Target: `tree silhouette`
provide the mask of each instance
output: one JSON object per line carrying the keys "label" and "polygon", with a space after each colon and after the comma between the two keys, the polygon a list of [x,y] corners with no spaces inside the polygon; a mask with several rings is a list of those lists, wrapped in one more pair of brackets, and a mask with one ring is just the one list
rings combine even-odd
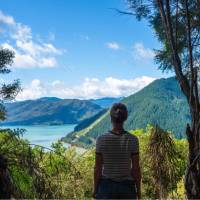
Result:
{"label": "tree silhouette", "polygon": [[[7,83],[9,84],[3,83],[0,87],[0,120],[4,120],[5,118],[5,108],[3,104],[6,101],[13,100],[16,96],[20,90],[20,84],[19,80],[14,80],[13,83]],[[1,47],[0,52],[0,74],[7,74],[11,72],[11,71],[8,67],[8,66],[13,64],[14,54],[15,53],[7,49],[2,49]]]}

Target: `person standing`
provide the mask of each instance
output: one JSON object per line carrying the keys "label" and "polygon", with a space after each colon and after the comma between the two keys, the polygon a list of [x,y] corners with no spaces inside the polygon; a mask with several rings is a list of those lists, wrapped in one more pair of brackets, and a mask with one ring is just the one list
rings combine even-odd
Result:
{"label": "person standing", "polygon": [[126,106],[122,103],[114,103],[110,111],[110,114],[112,126],[112,130],[98,137],[96,143],[95,163],[94,170],[94,186],[93,197],[97,199],[141,199],[141,175],[139,161],[139,142],[137,137],[131,134],[124,129],[124,123],[127,119],[128,113]]}

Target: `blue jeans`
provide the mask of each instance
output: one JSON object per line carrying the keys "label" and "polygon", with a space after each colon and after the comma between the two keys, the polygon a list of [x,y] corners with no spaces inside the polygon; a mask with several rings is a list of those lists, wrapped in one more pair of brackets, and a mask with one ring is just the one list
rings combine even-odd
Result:
{"label": "blue jeans", "polygon": [[132,180],[126,180],[118,182],[110,180],[111,179],[101,179],[98,185],[96,197],[96,199],[136,199],[136,189],[135,182]]}

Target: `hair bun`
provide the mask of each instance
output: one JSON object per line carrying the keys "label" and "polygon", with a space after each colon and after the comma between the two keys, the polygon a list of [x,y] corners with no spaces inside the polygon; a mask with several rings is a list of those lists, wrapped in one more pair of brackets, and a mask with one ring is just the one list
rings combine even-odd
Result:
{"label": "hair bun", "polygon": [[122,114],[122,111],[119,107],[116,111],[116,115],[119,116]]}
{"label": "hair bun", "polygon": [[127,109],[125,105],[121,103],[115,103],[114,105],[113,103],[112,109],[111,107],[110,113],[112,120],[113,121],[118,122],[122,122],[126,120],[127,118]]}

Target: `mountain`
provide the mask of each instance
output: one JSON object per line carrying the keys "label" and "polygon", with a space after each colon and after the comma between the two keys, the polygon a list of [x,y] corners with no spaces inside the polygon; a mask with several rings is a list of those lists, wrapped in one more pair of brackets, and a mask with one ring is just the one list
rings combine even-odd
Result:
{"label": "mountain", "polygon": [[55,97],[43,97],[38,100],[42,101],[51,102],[56,102],[62,100],[63,100],[63,99]]}
{"label": "mountain", "polygon": [[74,131],[77,132],[75,131],[80,131],[85,128],[87,128],[87,127],[98,119],[107,112],[107,109],[104,109],[102,110],[93,116],[89,118],[87,118],[83,120],[77,125],[75,126]]}
{"label": "mountain", "polygon": [[[123,99],[122,102],[126,104],[129,112],[129,116],[126,122],[125,126],[127,130],[146,128],[147,124],[158,125],[164,129],[173,132],[176,138],[181,138],[185,136],[185,129],[186,123],[189,123],[191,118],[190,119],[189,109],[186,98],[181,91],[177,81],[175,78],[168,78],[166,79],[160,79],[156,80],[138,92],[130,96]],[[102,116],[94,122],[90,124],[84,129],[77,131],[75,131],[66,136],[63,140],[68,142],[77,144],[81,146],[87,146],[93,145],[95,140],[97,136],[101,135],[111,128],[110,122],[109,111]]]}
{"label": "mountain", "polygon": [[90,101],[96,104],[101,106],[103,108],[108,108],[113,104],[122,100],[124,98],[122,97],[117,98],[109,97],[104,97],[106,98],[94,99],[90,99]]}
{"label": "mountain", "polygon": [[44,124],[48,125],[71,124],[76,124],[95,115],[103,109],[100,106],[91,102],[87,100],[69,99],[61,99],[54,97],[45,97],[35,100],[29,100],[10,103],[5,104],[7,112],[7,119],[0,124],[3,125],[39,125]]}

